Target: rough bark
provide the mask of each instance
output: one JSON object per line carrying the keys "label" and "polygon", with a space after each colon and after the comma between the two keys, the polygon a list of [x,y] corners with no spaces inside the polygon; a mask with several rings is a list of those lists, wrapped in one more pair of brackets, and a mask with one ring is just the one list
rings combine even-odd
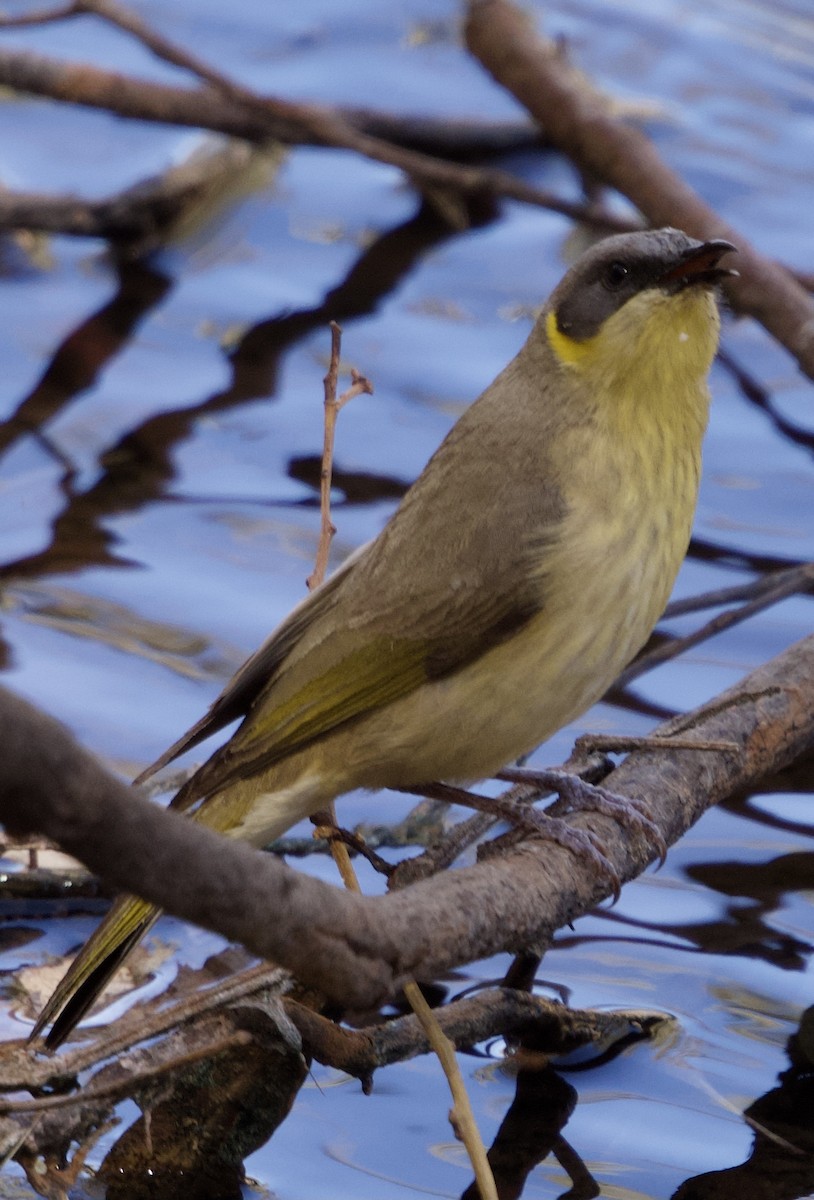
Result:
{"label": "rough bark", "polygon": [[[597,879],[569,852],[543,841],[529,841],[468,868],[449,871],[382,898],[358,897],[292,871],[277,861],[153,805],[112,777],[59,725],[7,691],[0,691],[0,715],[5,733],[5,753],[0,769],[0,816],[13,831],[43,832],[116,887],[133,890],[177,915],[213,929],[280,963],[333,999],[355,1006],[382,1002],[406,975],[431,976],[489,954],[544,946],[556,929],[593,907],[608,894],[608,883]],[[668,844],[673,843],[714,803],[755,783],[814,749],[814,635],[798,643],[704,707],[654,732],[735,743],[733,752],[648,751],[633,754],[604,783],[618,793],[645,799]],[[583,812],[572,816],[573,824],[597,832],[622,880],[632,878],[645,868],[653,850],[607,817]]]}

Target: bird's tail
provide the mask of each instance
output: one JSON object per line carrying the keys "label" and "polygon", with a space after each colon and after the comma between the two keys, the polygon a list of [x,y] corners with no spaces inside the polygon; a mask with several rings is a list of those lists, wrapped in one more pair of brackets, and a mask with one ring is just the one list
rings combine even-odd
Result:
{"label": "bird's tail", "polygon": [[110,911],[77,956],[42,1010],[28,1040],[35,1040],[50,1023],[51,1027],[45,1039],[45,1048],[53,1051],[64,1041],[87,1012],[130,951],[156,921],[162,910],[133,896],[125,895],[115,901]]}

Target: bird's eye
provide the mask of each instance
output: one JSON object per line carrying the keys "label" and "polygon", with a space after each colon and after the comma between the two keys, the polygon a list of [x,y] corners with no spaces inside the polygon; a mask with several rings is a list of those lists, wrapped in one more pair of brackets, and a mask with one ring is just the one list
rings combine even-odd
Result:
{"label": "bird's eye", "polygon": [[603,281],[606,287],[612,290],[616,290],[624,284],[629,275],[629,268],[623,263],[619,261],[615,261],[610,264],[606,270]]}

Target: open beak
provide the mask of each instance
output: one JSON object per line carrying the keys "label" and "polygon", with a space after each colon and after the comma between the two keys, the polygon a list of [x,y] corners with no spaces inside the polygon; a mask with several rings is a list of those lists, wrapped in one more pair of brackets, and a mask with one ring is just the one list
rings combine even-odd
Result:
{"label": "open beak", "polygon": [[711,286],[716,284],[726,277],[738,276],[738,272],[732,269],[718,266],[718,262],[724,254],[737,251],[735,246],[723,239],[716,239],[702,243],[698,243],[686,252],[677,263],[670,267],[658,281],[658,286],[669,292],[674,293],[694,285]]}

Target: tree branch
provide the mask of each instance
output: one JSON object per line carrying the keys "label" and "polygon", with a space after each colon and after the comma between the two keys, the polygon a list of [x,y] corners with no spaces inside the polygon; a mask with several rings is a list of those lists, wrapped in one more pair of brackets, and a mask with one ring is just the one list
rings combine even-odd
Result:
{"label": "tree branch", "polygon": [[[56,722],[0,689],[0,720],[6,733],[0,776],[0,814],[12,831],[42,831],[116,887],[135,892],[171,912],[244,943],[256,953],[279,963],[335,1000],[358,1006],[383,1001],[406,975],[432,976],[489,954],[544,945],[558,928],[596,905],[608,893],[567,850],[533,840],[470,867],[419,882],[392,895],[375,898],[355,896],[299,874],[242,843],[224,839],[184,817],[156,807],[109,775]],[[655,734],[737,742],[738,754],[649,751],[634,754],[604,782],[617,793],[646,799],[666,841],[675,842],[712,804],[753,784],[814,748],[814,635],[801,641],[707,705],[656,730]],[[630,879],[647,867],[650,848],[606,817],[579,812],[571,820],[598,833],[620,878]]]}
{"label": "tree branch", "polygon": [[213,87],[181,88],[140,80],[85,63],[65,63],[44,55],[0,49],[0,83],[16,90],[101,109],[130,118],[209,129],[254,142],[280,141],[289,144],[335,146],[395,167],[407,174],[419,188],[450,190],[466,196],[492,195],[534,204],[609,230],[629,230],[631,221],[592,203],[573,202],[528,184],[501,170],[462,165],[402,147],[370,132],[371,124],[358,109],[344,111],[313,104],[295,103],[272,97],[260,97],[241,90],[241,97],[224,94]]}
{"label": "tree branch", "polygon": [[244,142],[231,140],[196,154],[159,175],[100,200],[86,200],[73,195],[57,196],[0,189],[0,228],[24,228],[50,233],[102,238],[117,242],[128,242],[131,253],[144,253],[155,246],[195,206],[209,206],[219,197],[225,201],[233,196],[238,182],[257,159],[258,151]]}
{"label": "tree branch", "polygon": [[465,28],[466,45],[498,83],[510,91],[543,126],[549,143],[569,156],[583,173],[615,188],[628,197],[654,226],[676,225],[698,239],[727,238],[737,246],[739,278],[726,280],[725,293],[737,311],[752,315],[795,356],[805,373],[814,378],[814,300],[787,270],[757,252],[739,230],[732,228],[665,163],[647,134],[611,114],[605,99],[586,77],[571,66],[556,43],[537,34],[527,13],[508,0],[470,0]]}

